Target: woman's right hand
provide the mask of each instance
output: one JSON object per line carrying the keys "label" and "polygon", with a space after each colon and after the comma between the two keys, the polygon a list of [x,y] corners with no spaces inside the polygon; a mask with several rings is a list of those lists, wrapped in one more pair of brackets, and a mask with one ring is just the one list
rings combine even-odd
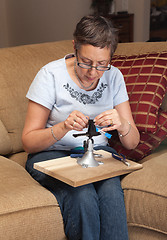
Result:
{"label": "woman's right hand", "polygon": [[[50,113],[50,110],[44,107],[43,106],[32,101],[29,101],[28,106],[27,114],[25,124],[22,135],[22,138],[23,146],[26,152],[31,153],[40,152],[54,144],[56,139],[60,140],[63,137],[68,133],[66,132],[73,130],[80,131],[87,126],[88,122],[88,118],[78,111],[74,111],[68,116],[66,120],[55,125],[50,128],[46,128],[46,124]],[[56,138],[52,137],[55,135]]]}
{"label": "woman's right hand", "polygon": [[76,110],[70,113],[70,114],[64,122],[64,125],[67,130],[72,130],[81,131],[85,128],[87,127],[89,118],[83,114],[79,111]]}

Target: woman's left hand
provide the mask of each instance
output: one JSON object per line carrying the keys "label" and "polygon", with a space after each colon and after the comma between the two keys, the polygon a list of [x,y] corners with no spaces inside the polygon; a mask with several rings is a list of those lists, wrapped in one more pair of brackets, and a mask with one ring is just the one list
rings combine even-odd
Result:
{"label": "woman's left hand", "polygon": [[103,130],[105,131],[109,131],[117,129],[119,132],[123,127],[123,125],[126,120],[122,119],[119,114],[117,110],[115,109],[110,109],[112,110],[108,110],[102,113],[95,117],[94,122],[95,120],[95,125],[102,127],[104,127]]}
{"label": "woman's left hand", "polygon": [[108,131],[117,130],[119,134],[121,143],[122,143],[125,148],[130,149],[134,149],[137,145],[139,142],[140,136],[137,128],[136,127],[131,111],[130,106],[128,101],[127,101],[117,105],[116,105],[114,109],[108,110],[103,112],[97,116],[96,116],[94,120],[96,125],[103,127],[103,131]]}

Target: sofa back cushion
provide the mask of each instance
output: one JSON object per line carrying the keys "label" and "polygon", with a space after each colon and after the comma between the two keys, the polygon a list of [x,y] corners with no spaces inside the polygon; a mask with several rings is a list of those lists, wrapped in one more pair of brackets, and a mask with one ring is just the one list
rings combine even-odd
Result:
{"label": "sofa back cushion", "polygon": [[11,152],[11,143],[9,135],[4,125],[0,119],[0,153],[1,155],[5,155]]}
{"label": "sofa back cushion", "polygon": [[3,49],[0,49],[0,145],[0,154],[3,155],[19,152],[23,150],[21,139],[22,129],[23,129],[25,117],[27,109],[27,101],[26,97],[25,97],[31,82],[34,78],[39,69],[44,65],[51,61],[62,57],[66,54],[73,51],[72,45],[71,41],[61,41],[63,42],[46,43],[15,47]]}

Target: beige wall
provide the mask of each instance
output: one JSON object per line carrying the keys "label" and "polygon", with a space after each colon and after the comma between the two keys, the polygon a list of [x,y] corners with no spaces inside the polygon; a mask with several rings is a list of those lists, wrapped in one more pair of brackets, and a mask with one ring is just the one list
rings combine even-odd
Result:
{"label": "beige wall", "polygon": [[7,28],[8,30],[7,23],[7,19],[6,4],[6,0],[0,0],[0,47],[4,47],[8,46],[8,39]]}
{"label": "beige wall", "polygon": [[[11,46],[24,44],[35,43],[67,39],[72,39],[72,34],[77,21],[84,15],[90,13],[89,7],[90,5],[90,0],[51,0],[0,0],[0,7],[3,2],[3,9],[1,8],[0,13],[1,15],[1,9],[4,14],[2,18],[3,26],[0,26],[0,47],[7,46],[5,45]],[[4,45],[5,40],[8,44]]]}
{"label": "beige wall", "polygon": [[[35,43],[69,39],[72,39],[72,34],[76,24],[83,15],[91,13],[90,6],[91,0],[21,0],[0,0],[0,47],[4,47]],[[128,5],[128,12],[135,13],[134,40],[137,41],[145,41],[149,39],[149,22],[150,0],[116,0],[117,11],[121,9],[122,1],[127,1]]]}

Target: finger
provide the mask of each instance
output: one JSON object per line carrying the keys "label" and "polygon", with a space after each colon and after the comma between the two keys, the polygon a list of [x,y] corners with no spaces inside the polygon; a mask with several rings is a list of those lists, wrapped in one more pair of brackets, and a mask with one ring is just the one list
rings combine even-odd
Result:
{"label": "finger", "polygon": [[102,119],[105,120],[103,119],[108,119],[108,116],[112,114],[112,110],[108,110],[104,112],[95,117],[94,121],[97,122],[102,121]]}
{"label": "finger", "polygon": [[88,117],[86,116],[82,113],[78,111],[74,111],[70,114],[73,118],[73,119],[80,123],[83,122],[84,122],[86,125],[88,121]]}
{"label": "finger", "polygon": [[64,121],[64,125],[67,130],[72,130],[73,128],[73,122],[68,119],[70,118],[68,118]]}
{"label": "finger", "polygon": [[83,125],[82,127],[79,123],[75,122],[77,121],[72,118],[71,120],[71,118],[67,118],[64,123],[66,128],[70,130],[75,130],[80,131],[83,129]]}
{"label": "finger", "polygon": [[72,126],[74,131],[75,130],[79,131],[83,130],[84,126],[83,126],[79,123],[76,121],[75,120]]}
{"label": "finger", "polygon": [[99,120],[95,121],[95,125],[103,126],[112,125],[113,125],[113,120],[112,120],[110,115],[106,115],[106,116],[101,117]]}
{"label": "finger", "polygon": [[76,113],[72,116],[72,120],[71,124],[73,129],[76,130],[80,131],[87,127],[88,121],[88,117],[85,117],[81,112],[81,114],[78,112]]}
{"label": "finger", "polygon": [[102,128],[103,131],[105,132],[112,131],[116,129],[117,129],[116,125],[112,125],[112,126]]}

